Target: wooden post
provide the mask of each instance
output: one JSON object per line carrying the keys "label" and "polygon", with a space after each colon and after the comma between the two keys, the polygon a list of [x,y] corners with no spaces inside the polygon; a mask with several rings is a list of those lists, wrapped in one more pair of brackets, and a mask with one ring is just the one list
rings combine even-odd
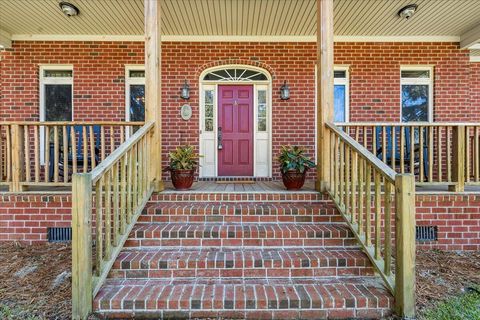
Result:
{"label": "wooden post", "polygon": [[330,150],[330,142],[325,124],[333,120],[334,98],[333,94],[334,84],[333,80],[334,64],[333,14],[333,0],[317,0],[317,91],[317,159],[318,163],[317,170],[316,190],[320,192],[325,192],[329,188],[330,158],[328,150]]}
{"label": "wooden post", "polygon": [[463,192],[465,187],[465,180],[466,148],[466,127],[463,125],[453,126],[453,133],[452,137],[453,145],[453,152],[452,175],[452,181],[455,182],[455,185],[448,186],[450,191],[459,192]]}
{"label": "wooden post", "polygon": [[12,166],[11,168],[12,180],[10,187],[10,192],[19,192],[23,191],[22,184],[25,175],[24,148],[24,136],[23,127],[15,123],[12,127],[11,134],[12,148],[11,152]]}
{"label": "wooden post", "polygon": [[85,174],[74,174],[72,180],[72,194],[73,198],[72,207],[72,319],[87,319],[88,315],[92,310],[92,301],[93,297],[92,290],[92,238],[91,231],[92,225],[91,221],[92,209],[92,180],[90,172]]}
{"label": "wooden post", "polygon": [[411,174],[401,174],[396,176],[395,183],[396,211],[396,258],[395,281],[395,295],[396,313],[403,318],[415,318],[415,177]]}
{"label": "wooden post", "polygon": [[148,140],[152,142],[148,148],[149,150],[150,164],[148,176],[153,180],[155,192],[162,191],[164,188],[162,180],[162,128],[161,123],[162,119],[161,112],[161,8],[162,0],[144,0],[145,10],[145,76],[146,82],[145,93],[146,99],[145,103],[146,115],[146,120],[155,122],[152,139]]}

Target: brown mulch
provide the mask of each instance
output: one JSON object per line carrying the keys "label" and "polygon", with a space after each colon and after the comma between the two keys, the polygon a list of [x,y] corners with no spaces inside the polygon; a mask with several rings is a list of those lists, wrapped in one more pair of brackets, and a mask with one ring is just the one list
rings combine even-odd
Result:
{"label": "brown mulch", "polygon": [[23,309],[29,316],[33,316],[43,319],[71,319],[71,249],[69,244],[52,244],[26,245],[15,243],[0,243],[0,304],[10,308]]}
{"label": "brown mulch", "polygon": [[[71,313],[71,249],[69,244],[54,244],[24,245],[16,243],[0,243],[0,305],[22,309],[29,315],[44,319],[70,319]],[[457,295],[472,287],[480,287],[480,252],[446,252],[434,250],[419,251],[416,258],[417,266],[417,309],[420,314],[426,309],[433,307],[436,303]],[[55,280],[63,273],[62,280],[54,287]]]}
{"label": "brown mulch", "polygon": [[480,252],[447,252],[435,250],[419,251],[416,257],[416,270],[417,278],[416,299],[417,309],[420,314],[426,309],[432,307],[437,303],[470,290],[480,290]]}

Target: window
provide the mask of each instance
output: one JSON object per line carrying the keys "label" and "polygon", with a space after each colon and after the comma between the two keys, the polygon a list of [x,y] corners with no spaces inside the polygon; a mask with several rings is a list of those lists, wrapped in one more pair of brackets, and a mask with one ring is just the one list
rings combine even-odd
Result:
{"label": "window", "polygon": [[433,119],[433,67],[401,67],[401,117],[403,122],[413,122],[417,121],[426,122],[431,122]]}
{"label": "window", "polygon": [[267,91],[263,89],[261,89],[257,91],[257,131],[260,132],[266,132],[267,130]]}
{"label": "window", "polygon": [[334,74],[334,122],[347,122],[349,118],[349,78],[348,67],[335,67]]}
{"label": "window", "polygon": [[[73,67],[69,65],[46,65],[40,66],[39,73],[40,95],[40,110],[39,115],[40,121],[73,121]],[[49,137],[45,137],[45,129],[42,125],[40,128],[40,160],[41,164],[45,164],[45,151],[51,151],[52,147],[53,131]],[[50,150],[46,148],[46,140],[49,141]],[[60,134],[60,142],[62,138]]]}
{"label": "window", "polygon": [[204,125],[204,131],[207,132],[213,132],[214,130],[214,90],[212,89],[205,89],[204,92],[204,104],[205,108]]}
{"label": "window", "polygon": [[73,70],[71,66],[40,66],[40,121],[71,121],[73,117]]}
{"label": "window", "polygon": [[208,73],[203,77],[203,81],[229,82],[241,82],[264,81],[268,81],[268,76],[263,72],[258,70],[252,70],[244,68],[232,68],[230,69],[222,69],[213,71]]}
{"label": "window", "polygon": [[145,73],[144,66],[126,66],[126,121],[138,121],[142,122],[145,121]]}

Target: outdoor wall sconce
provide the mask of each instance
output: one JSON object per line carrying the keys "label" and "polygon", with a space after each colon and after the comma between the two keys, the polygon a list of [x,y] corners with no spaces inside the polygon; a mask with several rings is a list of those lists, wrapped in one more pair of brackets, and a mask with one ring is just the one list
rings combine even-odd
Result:
{"label": "outdoor wall sconce", "polygon": [[79,9],[74,5],[68,2],[60,2],[59,5],[60,8],[65,15],[69,17],[73,16],[77,16],[79,13]]}
{"label": "outdoor wall sconce", "polygon": [[289,100],[290,98],[290,90],[288,85],[286,81],[283,82],[285,83],[281,86],[280,91],[280,96],[281,100]]}
{"label": "outdoor wall sconce", "polygon": [[190,90],[189,86],[187,82],[187,80],[185,80],[183,87],[181,89],[181,93],[180,97],[185,100],[188,100],[190,97]]}

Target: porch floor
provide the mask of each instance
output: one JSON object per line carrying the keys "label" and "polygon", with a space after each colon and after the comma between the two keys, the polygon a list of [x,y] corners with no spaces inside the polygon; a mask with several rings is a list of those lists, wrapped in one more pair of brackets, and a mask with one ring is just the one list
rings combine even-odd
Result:
{"label": "porch floor", "polygon": [[[238,193],[288,193],[283,184],[282,181],[255,181],[243,183],[244,182],[204,181],[198,181],[193,184],[191,189],[186,192],[191,193],[203,193],[207,192],[216,193],[229,193],[233,192]],[[314,181],[306,181],[304,187],[295,193],[310,193],[315,192]],[[162,193],[177,193],[182,191],[176,190],[170,182],[165,182],[165,191]]]}

